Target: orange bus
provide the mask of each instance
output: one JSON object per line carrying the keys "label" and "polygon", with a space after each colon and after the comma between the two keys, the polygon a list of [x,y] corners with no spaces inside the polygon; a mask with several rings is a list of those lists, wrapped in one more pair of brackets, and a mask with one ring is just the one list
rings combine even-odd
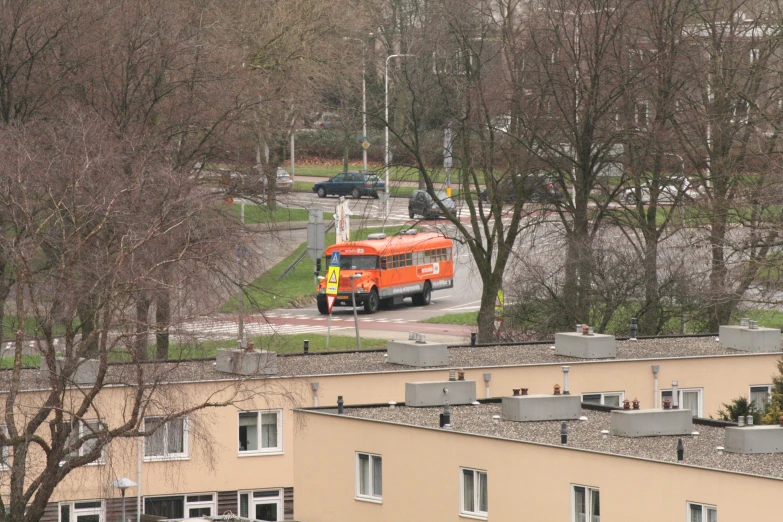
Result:
{"label": "orange bus", "polygon": [[[327,267],[333,252],[340,251],[341,265],[336,305],[352,306],[350,275],[361,274],[354,282],[356,303],[363,305],[366,313],[375,313],[381,305],[400,304],[405,297],[411,297],[415,305],[429,305],[433,290],[453,287],[454,268],[452,252],[453,244],[451,240],[435,233],[419,233],[414,230],[408,230],[390,238],[383,234],[370,234],[366,240],[338,244],[328,247],[324,253]],[[317,306],[320,314],[327,314],[326,281],[322,277],[318,284]]]}

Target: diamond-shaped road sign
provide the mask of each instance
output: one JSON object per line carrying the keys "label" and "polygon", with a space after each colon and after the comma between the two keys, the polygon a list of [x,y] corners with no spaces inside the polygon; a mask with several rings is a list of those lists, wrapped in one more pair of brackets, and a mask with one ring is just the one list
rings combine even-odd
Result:
{"label": "diamond-shaped road sign", "polygon": [[370,145],[371,145],[369,141],[368,140],[364,140],[362,144],[362,146],[365,150],[369,149]]}

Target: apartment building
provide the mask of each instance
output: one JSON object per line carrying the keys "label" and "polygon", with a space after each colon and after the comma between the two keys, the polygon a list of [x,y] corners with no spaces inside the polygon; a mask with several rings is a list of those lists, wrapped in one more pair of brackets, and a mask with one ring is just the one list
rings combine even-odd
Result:
{"label": "apartment building", "polygon": [[[398,344],[442,351],[445,358],[432,368],[424,361],[398,364],[394,350],[277,356],[273,375],[251,376],[239,391],[235,384],[243,377],[219,370],[214,359],[179,363],[160,387],[159,401],[185,404],[232,399],[227,406],[198,411],[180,419],[169,420],[152,436],[142,440],[116,440],[105,449],[102,460],[75,470],[57,489],[46,510],[45,522],[112,522],[121,518],[120,492],[108,484],[123,476],[141,484],[127,490],[126,518],[136,519],[138,493],[142,513],[172,518],[230,513],[266,520],[329,520],[310,516],[312,491],[300,502],[300,476],[306,468],[316,476],[325,473],[318,458],[307,465],[308,455],[320,445],[321,450],[331,454],[328,426],[319,444],[322,414],[294,413],[297,408],[336,405],[340,396],[346,405],[405,403],[407,383],[446,381],[452,372],[476,383],[474,399],[501,398],[523,388],[530,394],[551,394],[555,384],[587,404],[617,406],[637,398],[644,409],[662,405],[664,398],[699,417],[714,416],[722,404],[739,396],[766,397],[780,356],[778,330],[776,347],[757,353],[728,348],[711,336],[612,342],[615,352],[598,358],[562,355],[553,343],[535,343],[506,346],[448,348],[431,343],[404,342]],[[82,429],[90,429],[91,422],[110,426],[123,420],[128,391],[122,384],[102,390],[91,419],[86,420]],[[27,370],[32,403],[35,394],[38,370]],[[144,423],[160,423],[164,420],[151,409]],[[299,451],[300,438],[305,437],[305,450]],[[2,482],[0,492],[7,494],[8,483]],[[307,480],[303,482],[306,491],[314,485]]]}
{"label": "apartment building", "polygon": [[[308,522],[333,521],[464,520],[596,522],[615,520],[690,522],[738,521],[774,519],[780,509],[772,501],[783,484],[783,426],[737,427],[715,421],[692,419],[683,410],[626,410],[579,402],[579,397],[536,396],[483,400],[477,404],[450,407],[450,426],[441,427],[444,407],[375,406],[347,408],[340,414],[334,410],[298,410],[303,427],[295,434],[296,451],[294,477],[297,493],[297,517]],[[525,422],[507,417],[507,402],[544,401],[536,413],[551,413],[555,420]],[[563,416],[558,401],[573,399],[576,414]],[[622,432],[622,427],[640,428],[643,433]],[[627,416],[618,423],[614,416]],[[686,422],[671,422],[675,416]]]}

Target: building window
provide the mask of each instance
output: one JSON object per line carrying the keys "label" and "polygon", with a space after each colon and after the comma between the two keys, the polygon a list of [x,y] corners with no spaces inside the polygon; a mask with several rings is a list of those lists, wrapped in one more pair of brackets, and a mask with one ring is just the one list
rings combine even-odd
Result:
{"label": "building window", "polygon": [[479,518],[486,519],[488,515],[488,491],[487,472],[485,471],[465,468],[461,468],[461,492],[460,515]]}
{"label": "building window", "polygon": [[688,502],[688,522],[717,522],[717,507],[713,505],[708,505],[696,503],[692,503]]}
{"label": "building window", "polygon": [[145,497],[144,502],[144,513],[148,515],[152,515],[169,519],[193,518],[216,515],[217,511],[214,493],[169,496],[153,497]]}
{"label": "building window", "polygon": [[771,397],[772,385],[759,385],[750,387],[750,400],[755,403],[757,409],[764,411],[769,402]]}
{"label": "building window", "polygon": [[572,485],[572,522],[600,522],[600,497],[598,488],[578,485]]}
{"label": "building window", "polygon": [[[694,416],[700,417],[703,416],[702,397],[702,388],[687,388],[685,389],[678,389],[678,399],[677,403],[680,409],[690,409]],[[674,402],[672,399],[672,390],[663,390],[661,393],[661,405],[664,399],[668,398],[672,403],[672,407],[674,406]]]}
{"label": "building window", "polygon": [[105,520],[102,501],[82,501],[78,502],[59,503],[59,522],[102,522]]}
{"label": "building window", "polygon": [[361,500],[382,501],[382,457],[378,455],[363,453],[356,453],[356,498]]}
{"label": "building window", "polygon": [[273,490],[243,491],[239,491],[239,511],[240,517],[251,518],[267,521],[274,521],[283,520],[283,493],[281,489],[271,489]]}
{"label": "building window", "polygon": [[189,457],[189,449],[188,418],[182,418],[172,419],[164,423],[164,417],[144,417],[144,431],[156,430],[145,438],[145,460],[162,460],[185,459]]}
{"label": "building window", "polygon": [[253,454],[276,453],[282,452],[282,410],[239,412],[239,454]]}
{"label": "building window", "polygon": [[636,103],[635,112],[635,120],[636,124],[640,127],[647,126],[649,122],[649,102],[645,101],[641,101]]}
{"label": "building window", "polygon": [[[67,461],[68,459],[86,455],[93,451],[99,444],[98,438],[90,438],[85,440],[85,437],[98,433],[104,426],[102,422],[96,419],[83,421],[76,421],[76,426],[72,427],[66,442],[66,448],[76,446],[81,442],[80,446],[67,454],[61,462],[61,464]],[[95,460],[89,463],[90,465],[104,464],[104,455],[101,451],[101,455]],[[3,448],[3,457],[7,459],[7,448]],[[63,423],[63,429],[66,429],[70,420]]]}
{"label": "building window", "polygon": [[615,407],[619,407],[624,399],[624,392],[596,392],[594,393],[588,393],[582,394],[582,402],[598,404]]}

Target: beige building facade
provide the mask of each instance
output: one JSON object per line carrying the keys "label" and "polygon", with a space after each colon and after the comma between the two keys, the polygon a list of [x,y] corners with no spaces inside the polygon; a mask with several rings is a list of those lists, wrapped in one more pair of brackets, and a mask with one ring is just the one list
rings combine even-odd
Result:
{"label": "beige building facade", "polygon": [[[729,521],[769,520],[777,518],[779,508],[772,499],[777,498],[783,484],[780,478],[736,472],[689,463],[689,454],[697,444],[686,438],[685,464],[676,463],[676,438],[665,437],[653,443],[661,446],[660,453],[670,452],[669,461],[658,460],[655,452],[644,458],[569,446],[515,440],[511,438],[460,431],[459,422],[452,432],[434,427],[339,415],[334,412],[300,411],[302,427],[295,436],[296,451],[294,476],[297,490],[297,517],[308,522],[338,521],[465,521],[470,520],[567,522],[632,520],[642,522],[696,522]],[[378,458],[381,464],[372,468],[376,496],[362,495],[362,469],[357,461],[362,454]],[[714,457],[730,463],[746,456],[723,454]],[[544,423],[556,433],[560,423]],[[774,455],[774,465],[782,461]]]}
{"label": "beige building facade", "polygon": [[[507,396],[515,388],[528,388],[530,393],[551,393],[554,385],[565,386],[563,366],[567,366],[570,393],[582,395],[584,401],[615,405],[625,400],[639,399],[644,407],[652,407],[677,380],[681,404],[700,416],[716,415],[720,404],[751,393],[752,387],[769,386],[780,353],[756,354],[719,350],[703,339],[682,338],[646,348],[644,340],[632,345],[635,357],[623,357],[622,343],[618,343],[618,359],[592,361],[552,355],[549,345],[449,349],[449,366],[436,368],[410,368],[386,363],[384,352],[278,357],[280,369],[277,376],[244,382],[244,395],[231,406],[198,411],[180,421],[167,423],[151,440],[117,440],[107,448],[103,461],[77,470],[55,491],[44,522],[113,522],[120,519],[119,491],[107,485],[123,476],[141,484],[142,512],[175,518],[182,516],[231,513],[271,520],[293,519],[308,520],[309,508],[300,501],[300,491],[307,491],[309,479],[296,473],[309,456],[313,426],[323,421],[309,414],[294,414],[294,409],[336,404],[341,395],[346,405],[405,401],[405,384],[411,382],[447,380],[450,368],[464,370],[466,379],[476,381],[477,398]],[[210,370],[214,362],[203,360],[199,379],[170,383],[161,395],[183,403],[233,393],[236,377]],[[121,421],[125,394],[121,386],[101,391],[98,419],[109,424]],[[127,517],[135,520],[137,488],[129,488],[126,500]],[[685,350],[694,341],[707,347],[699,350]],[[653,366],[657,367],[658,393],[655,389]],[[416,468],[410,472],[423,477],[425,468]],[[300,429],[306,448],[300,451]],[[670,356],[679,351],[696,355]],[[151,409],[148,422],[157,421]],[[321,460],[314,460],[312,465],[319,468]]]}

